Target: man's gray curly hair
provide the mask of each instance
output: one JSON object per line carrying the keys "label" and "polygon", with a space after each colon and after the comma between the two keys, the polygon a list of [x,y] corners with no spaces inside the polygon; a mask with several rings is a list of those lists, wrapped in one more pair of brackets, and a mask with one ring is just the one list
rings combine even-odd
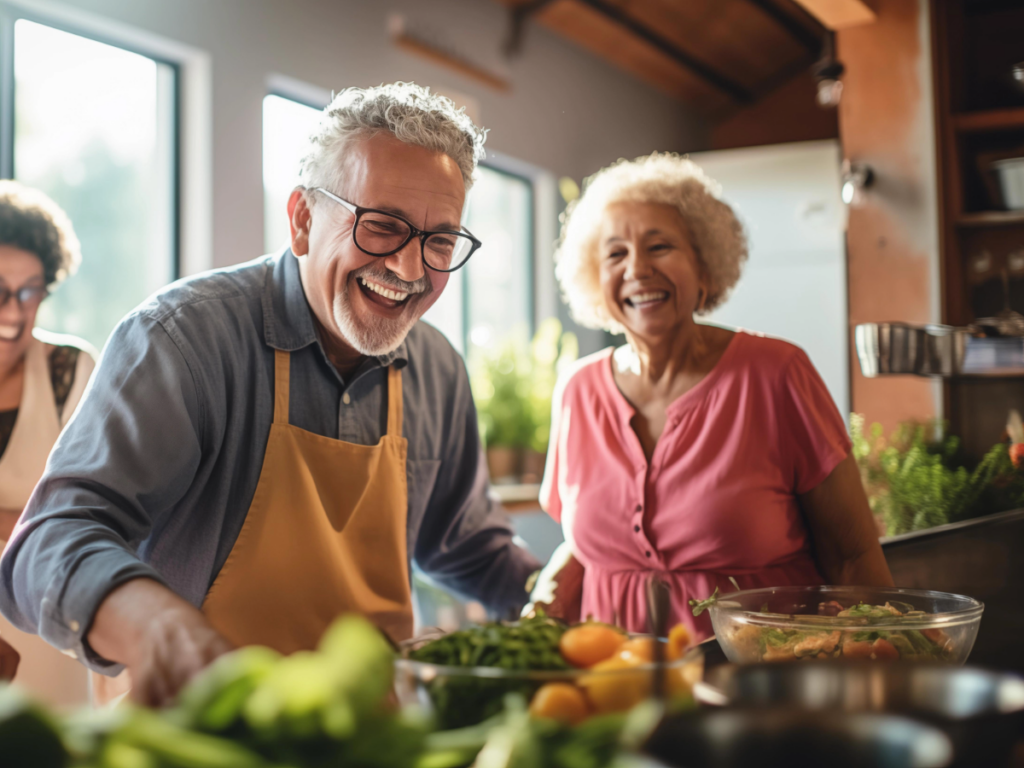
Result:
{"label": "man's gray curly hair", "polygon": [[599,171],[585,181],[583,194],[566,209],[556,256],[556,275],[573,317],[582,325],[621,333],[624,329],[611,316],[600,288],[597,240],[605,209],[611,204],[623,202],[670,205],[676,209],[687,225],[708,292],[698,314],[709,313],[724,301],[739,278],[748,254],[747,238],[743,226],[730,206],[720,199],[720,186],[692,161],[675,153],[654,153],[631,161],[621,160]]}
{"label": "man's gray curly hair", "polygon": [[369,88],[348,88],[338,93],[324,110],[317,127],[311,136],[309,150],[301,161],[300,178],[307,189],[318,187],[339,191],[342,187],[344,167],[344,154],[354,139],[374,136],[381,132],[388,132],[404,143],[444,153],[456,162],[462,174],[467,193],[472,186],[476,165],[484,156],[485,130],[475,125],[463,109],[457,109],[451,100],[413,83],[398,82]]}

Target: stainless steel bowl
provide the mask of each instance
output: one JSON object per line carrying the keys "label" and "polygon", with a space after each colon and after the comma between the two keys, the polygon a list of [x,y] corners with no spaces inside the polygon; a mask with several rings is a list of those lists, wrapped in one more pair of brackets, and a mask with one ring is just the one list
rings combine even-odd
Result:
{"label": "stainless steel bowl", "polygon": [[897,714],[922,719],[942,729],[952,740],[956,757],[954,765],[1004,765],[1017,737],[1024,735],[1024,678],[977,669],[915,664],[878,665],[823,662],[815,665],[795,664],[737,666],[725,665],[706,671],[704,681],[695,688],[695,694],[702,702],[760,709],[789,708],[815,712]]}
{"label": "stainless steel bowl", "polygon": [[668,718],[661,723],[645,744],[644,751],[665,765],[683,768],[745,768],[752,766],[784,766],[788,768],[863,768],[917,768],[949,766],[954,754],[949,739],[940,731],[928,725],[900,717],[869,714],[814,713],[791,710],[707,710],[702,712]]}

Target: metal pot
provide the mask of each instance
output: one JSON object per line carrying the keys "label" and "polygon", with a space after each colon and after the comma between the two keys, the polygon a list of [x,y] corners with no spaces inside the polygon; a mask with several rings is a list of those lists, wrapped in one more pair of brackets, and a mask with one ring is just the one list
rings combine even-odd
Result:
{"label": "metal pot", "polygon": [[662,721],[643,747],[643,751],[665,765],[683,768],[748,768],[752,766],[784,766],[788,768],[865,768],[918,768],[948,766],[952,758],[952,748],[948,739],[937,729],[905,718],[867,714],[813,713],[790,710],[707,710],[699,712],[669,717]]}
{"label": "metal pot", "polygon": [[956,758],[954,766],[1005,765],[1016,739],[1024,734],[1024,678],[977,669],[913,664],[858,664],[818,662],[737,667],[723,666],[708,671],[702,688],[719,696],[716,703],[759,709],[783,707],[815,712],[897,714],[921,719],[940,728],[951,738]]}

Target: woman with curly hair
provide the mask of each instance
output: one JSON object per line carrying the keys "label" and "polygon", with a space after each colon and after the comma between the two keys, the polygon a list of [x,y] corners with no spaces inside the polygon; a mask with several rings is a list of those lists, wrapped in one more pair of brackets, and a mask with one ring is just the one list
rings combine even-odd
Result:
{"label": "woman with curly hair", "polygon": [[548,462],[541,491],[541,504],[564,527],[566,557],[550,563],[536,597],[550,613],[572,619],[580,614],[642,632],[647,629],[645,582],[655,572],[672,586],[672,622],[687,622],[698,641],[711,634],[707,615],[694,619],[687,601],[734,590],[732,578],[743,588],[816,584],[892,585],[842,418],[805,352],[790,343],[741,330],[735,331],[695,321],[722,303],[738,280],[748,252],[745,233],[733,210],[719,198],[717,187],[693,162],[675,155],[657,154],[611,165],[588,180],[582,196],[565,215],[555,271],[573,316],[583,325],[626,334],[627,345],[582,359],[555,392]]}
{"label": "woman with curly hair", "polygon": [[[10,538],[22,510],[43,472],[49,452],[78,404],[95,363],[86,342],[73,337],[45,332],[34,328],[39,305],[56,286],[75,270],[80,260],[80,246],[65,213],[48,196],[13,181],[0,181],[0,547]],[[0,679],[13,677],[18,668],[18,682],[53,705],[84,702],[87,685],[84,671],[74,661],[63,656],[39,638],[20,633],[0,617]],[[19,670],[18,656],[3,639],[12,637],[22,656]]]}

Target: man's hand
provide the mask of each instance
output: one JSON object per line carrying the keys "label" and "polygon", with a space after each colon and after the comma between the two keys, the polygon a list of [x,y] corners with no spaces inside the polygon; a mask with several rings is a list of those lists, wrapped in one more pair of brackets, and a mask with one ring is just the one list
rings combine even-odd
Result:
{"label": "man's hand", "polygon": [[20,654],[9,644],[0,637],[0,682],[10,682],[15,676],[20,660]]}
{"label": "man's hand", "polygon": [[93,650],[105,658],[123,664],[128,668],[132,682],[131,699],[149,707],[171,704],[180,690],[196,675],[217,657],[231,650],[233,646],[216,631],[200,611],[161,584],[149,579],[137,579],[125,583],[108,594],[98,609],[87,639]]}
{"label": "man's hand", "polygon": [[546,615],[572,623],[580,621],[583,585],[584,567],[573,555],[568,544],[563,542],[554,553],[548,563],[540,573],[531,595],[531,602],[524,610],[524,615],[534,615],[537,609],[543,609]]}

